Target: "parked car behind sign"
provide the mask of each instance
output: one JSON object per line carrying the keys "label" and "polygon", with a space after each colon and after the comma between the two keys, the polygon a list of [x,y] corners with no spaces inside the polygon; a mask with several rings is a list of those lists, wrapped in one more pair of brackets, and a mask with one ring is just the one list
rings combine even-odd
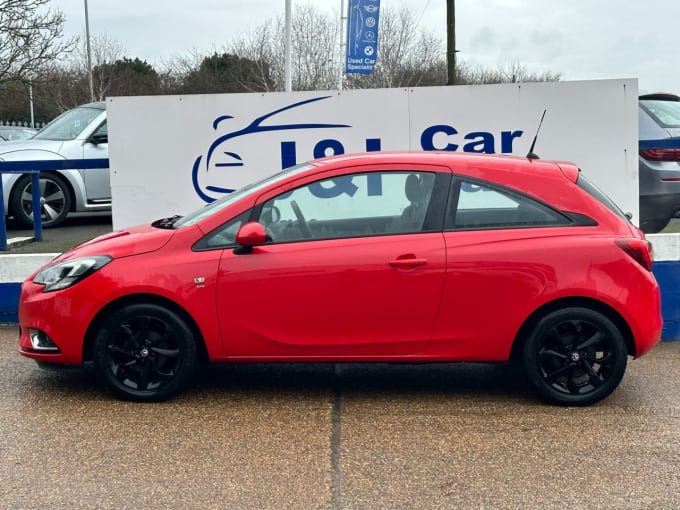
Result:
{"label": "parked car behind sign", "polygon": [[[64,113],[44,127],[30,139],[8,142],[0,144],[0,161],[31,161],[67,159],[91,159],[108,158],[108,141],[105,103],[99,102],[81,106]],[[40,176],[41,215],[44,228],[54,227],[63,222],[69,212],[102,211],[111,209],[111,194],[108,168],[87,170],[65,170],[42,172]],[[5,211],[21,226],[30,227],[34,221],[31,196],[31,176],[27,174],[3,174],[3,182]]]}
{"label": "parked car behind sign", "polygon": [[640,226],[646,233],[654,233],[663,230],[672,218],[680,215],[680,97],[675,94],[642,94],[639,99],[639,174],[640,206]]}

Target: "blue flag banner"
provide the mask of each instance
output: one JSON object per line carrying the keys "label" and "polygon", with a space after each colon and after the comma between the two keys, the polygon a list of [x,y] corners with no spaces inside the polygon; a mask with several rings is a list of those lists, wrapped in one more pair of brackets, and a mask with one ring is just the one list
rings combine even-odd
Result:
{"label": "blue flag banner", "polygon": [[373,70],[377,57],[380,0],[349,0],[348,11],[346,62],[346,73],[353,73],[370,74]]}

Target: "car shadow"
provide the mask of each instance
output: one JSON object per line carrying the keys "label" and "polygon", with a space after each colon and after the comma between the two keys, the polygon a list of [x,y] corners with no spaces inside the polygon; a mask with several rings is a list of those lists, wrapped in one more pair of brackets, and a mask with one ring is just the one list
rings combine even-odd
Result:
{"label": "car shadow", "polygon": [[[206,399],[227,404],[231,398],[241,402],[250,396],[259,400],[278,397],[321,398],[327,399],[329,395],[340,395],[344,398],[380,399],[384,398],[409,400],[416,396],[421,399],[427,396],[477,400],[494,400],[526,402],[535,400],[519,367],[509,364],[457,363],[418,364],[379,364],[371,363],[349,364],[317,363],[240,363],[236,364],[206,364],[198,369],[190,385],[171,401],[180,401],[185,404]],[[24,387],[32,399],[39,395],[42,402],[63,402],[68,399],[84,401],[116,400],[97,376],[90,362],[82,370],[56,371],[36,368],[27,375]]]}
{"label": "car shadow", "polygon": [[410,364],[356,363],[324,363],[309,364],[281,363],[273,364],[246,363],[242,364],[213,364],[200,371],[193,384],[193,391],[256,393],[269,392],[339,393],[348,397],[376,397],[387,395],[391,398],[402,396],[408,398],[414,394],[428,394],[454,396],[501,396],[505,399],[514,398],[525,400],[531,397],[531,390],[519,367],[511,364],[464,363]]}

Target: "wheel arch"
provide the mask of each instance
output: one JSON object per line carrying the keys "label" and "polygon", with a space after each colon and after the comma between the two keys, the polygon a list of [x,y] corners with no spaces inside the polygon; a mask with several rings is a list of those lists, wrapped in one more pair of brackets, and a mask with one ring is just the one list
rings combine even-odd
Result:
{"label": "wheel arch", "polygon": [[[55,170],[53,171],[47,171],[43,173],[50,173],[57,174],[64,182],[67,187],[70,194],[70,199],[69,212],[75,212],[77,209],[77,202],[82,200],[82,193],[76,193],[76,190],[72,182],[72,178],[71,176]],[[16,214],[13,208],[13,197],[18,191],[18,185],[21,181],[22,177],[26,175],[30,178],[31,174],[21,174],[17,179],[12,182],[10,191],[7,195],[6,214],[12,215]]]}
{"label": "wheel arch", "polygon": [[126,306],[137,304],[151,304],[164,307],[175,313],[184,320],[186,324],[191,330],[195,337],[196,347],[199,361],[208,361],[208,356],[204,338],[199,327],[191,315],[182,307],[175,302],[164,297],[153,294],[135,294],[122,297],[108,304],[98,312],[89,325],[86,332],[83,344],[83,361],[91,361],[94,342],[99,328],[108,316]]}
{"label": "wheel arch", "polygon": [[560,309],[578,307],[590,309],[598,312],[604,315],[614,323],[621,333],[625,342],[628,355],[635,356],[635,344],[633,335],[631,330],[624,318],[613,308],[604,302],[595,299],[584,297],[569,297],[559,299],[545,304],[533,312],[523,323],[514,339],[510,355],[510,360],[516,360],[521,358],[523,345],[527,339],[529,334],[538,321],[544,316],[552,312]]}

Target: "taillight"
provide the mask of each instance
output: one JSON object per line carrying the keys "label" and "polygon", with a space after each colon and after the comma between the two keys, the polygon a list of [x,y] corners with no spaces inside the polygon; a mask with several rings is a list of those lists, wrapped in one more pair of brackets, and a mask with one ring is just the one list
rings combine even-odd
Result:
{"label": "taillight", "polygon": [[680,162],[680,148],[655,148],[653,149],[640,149],[639,153],[641,157],[649,161]]}
{"label": "taillight", "polygon": [[619,248],[620,248],[644,268],[649,271],[652,271],[653,261],[653,247],[650,242],[644,239],[616,239],[615,242]]}

